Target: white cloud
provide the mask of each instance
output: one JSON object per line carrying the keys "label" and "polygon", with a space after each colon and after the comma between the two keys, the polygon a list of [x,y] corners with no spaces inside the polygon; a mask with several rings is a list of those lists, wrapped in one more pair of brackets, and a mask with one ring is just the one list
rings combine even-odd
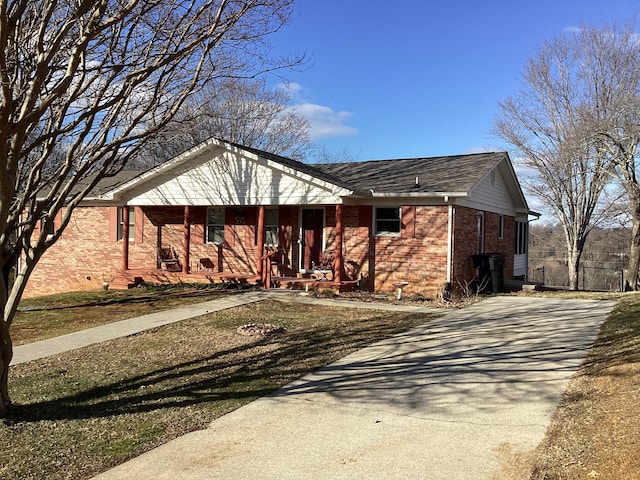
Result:
{"label": "white cloud", "polygon": [[358,134],[358,129],[347,124],[353,114],[347,111],[335,111],[330,107],[316,103],[311,99],[306,97],[305,87],[295,82],[281,83],[276,87],[288,90],[291,101],[291,104],[287,110],[300,116],[307,120],[310,124],[310,136],[312,141],[325,138],[352,136]]}
{"label": "white cloud", "polygon": [[281,83],[277,85],[277,88],[282,89],[287,91],[291,97],[292,98],[294,98],[298,96],[301,92],[303,88],[301,85],[295,82],[289,82],[285,83]]}
{"label": "white cloud", "polygon": [[567,26],[562,29],[562,32],[571,33],[578,33],[582,32],[582,28],[578,26]]}
{"label": "white cloud", "polygon": [[352,117],[352,113],[345,111],[335,111],[327,106],[311,103],[303,103],[291,106],[290,110],[308,120],[311,125],[310,134],[312,141],[322,138],[341,136],[352,136],[358,133],[357,129],[346,124],[347,121]]}

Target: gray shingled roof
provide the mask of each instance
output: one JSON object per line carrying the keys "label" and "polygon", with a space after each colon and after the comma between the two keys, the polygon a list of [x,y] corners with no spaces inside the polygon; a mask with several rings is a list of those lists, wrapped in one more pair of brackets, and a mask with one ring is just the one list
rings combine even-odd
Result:
{"label": "gray shingled roof", "polygon": [[[377,193],[401,193],[467,192],[487,173],[506,157],[504,152],[485,153],[439,157],[384,160],[314,165],[316,169],[332,177],[337,178],[351,186],[351,189],[361,191],[370,189]],[[419,187],[414,186],[418,176]]]}
{"label": "gray shingled roof", "polygon": [[[341,187],[358,192],[399,193],[467,192],[487,173],[505,158],[506,152],[492,152],[462,155],[420,158],[363,161],[357,162],[318,164],[311,165],[256,149],[235,145],[241,148],[273,161],[329,182]],[[416,176],[419,181],[419,187],[415,187]]]}
{"label": "gray shingled roof", "polygon": [[[131,169],[129,170],[122,170],[115,175],[101,178],[96,185],[91,191],[89,197],[98,197],[105,194],[145,172],[147,170],[135,169]],[[91,181],[93,177],[91,176],[79,182],[74,189],[74,193],[80,190]]]}
{"label": "gray shingled roof", "polygon": [[[380,194],[464,193],[469,191],[480,179],[506,157],[506,152],[496,152],[436,157],[365,161],[342,163],[316,164],[308,164],[257,149],[229,143],[238,148],[348,190],[354,191],[355,195],[362,194],[368,195],[371,190]],[[144,170],[123,170],[114,176],[102,179],[91,193],[92,198],[101,196],[142,174]],[[414,185],[418,176],[419,186]]]}

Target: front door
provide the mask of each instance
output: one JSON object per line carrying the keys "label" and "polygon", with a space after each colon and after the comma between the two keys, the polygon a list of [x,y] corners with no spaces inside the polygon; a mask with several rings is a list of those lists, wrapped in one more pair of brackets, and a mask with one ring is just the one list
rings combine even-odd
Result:
{"label": "front door", "polygon": [[302,209],[302,269],[307,270],[312,269],[312,263],[318,264],[322,253],[324,218],[324,209]]}

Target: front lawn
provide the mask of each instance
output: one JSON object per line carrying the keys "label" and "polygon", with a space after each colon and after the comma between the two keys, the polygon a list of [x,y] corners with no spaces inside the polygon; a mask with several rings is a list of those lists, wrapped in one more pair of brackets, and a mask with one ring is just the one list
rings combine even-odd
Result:
{"label": "front lawn", "polygon": [[[363,346],[429,321],[430,315],[313,306],[266,301],[185,321],[132,336],[12,367],[10,385],[14,405],[10,418],[0,425],[0,479],[86,479],[192,430],[206,428],[212,420],[284,385]],[[286,332],[269,337],[239,335],[236,328],[253,323],[269,323],[286,327]]]}

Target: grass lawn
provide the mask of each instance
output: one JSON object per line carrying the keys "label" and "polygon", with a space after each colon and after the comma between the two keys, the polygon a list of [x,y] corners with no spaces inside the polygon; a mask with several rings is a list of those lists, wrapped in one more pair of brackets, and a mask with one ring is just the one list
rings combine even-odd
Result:
{"label": "grass lawn", "polygon": [[11,328],[11,333],[14,346],[37,341],[112,322],[156,312],[156,311],[214,299],[238,291],[237,287],[231,291],[222,284],[204,285],[177,285],[155,286],[151,288],[140,288],[125,290],[111,290],[99,292],[73,292],[65,294],[46,296],[23,300]]}
{"label": "grass lawn", "polygon": [[[212,420],[301,376],[370,343],[429,321],[430,315],[383,312],[370,310],[320,307],[267,301],[204,316],[139,334],[16,366],[11,369],[10,388],[14,404],[10,418],[0,424],[0,479],[80,479],[87,478],[192,430],[206,428]],[[270,323],[285,327],[287,332],[265,338],[237,334],[237,328],[252,323]],[[103,306],[82,307],[81,319],[71,314],[69,324],[92,324],[91,316],[104,317]],[[29,325],[29,316],[43,311],[24,311],[20,322]],[[56,319],[55,331],[64,321]],[[46,321],[38,328],[46,330]]]}
{"label": "grass lawn", "polygon": [[640,293],[630,293],[619,296],[615,309],[603,326],[597,340],[579,371],[569,384],[561,404],[555,413],[545,439],[534,454],[531,480],[566,480],[591,479],[634,480],[640,478]]}
{"label": "grass lawn", "polygon": [[[429,315],[311,306],[268,301],[209,315],[11,368],[10,388],[15,405],[10,417],[0,424],[0,479],[85,479],[191,430],[205,428],[212,420],[315,369],[375,341],[429,321]],[[586,297],[615,299],[617,304],[584,363],[570,383],[543,442],[534,452],[511,459],[508,480],[637,479],[640,465],[640,293]],[[98,293],[104,302],[96,302],[96,297],[51,297],[37,301],[48,308],[24,310],[11,331],[20,343],[172,306],[170,302],[203,301],[225,292],[181,289],[160,292]],[[286,332],[266,338],[238,335],[237,327],[251,323],[271,323],[286,327]]]}

